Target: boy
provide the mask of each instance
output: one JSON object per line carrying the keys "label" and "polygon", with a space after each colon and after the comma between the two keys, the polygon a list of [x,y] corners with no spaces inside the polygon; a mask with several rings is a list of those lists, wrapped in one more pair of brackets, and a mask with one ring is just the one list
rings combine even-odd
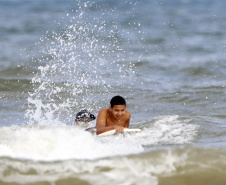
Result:
{"label": "boy", "polygon": [[130,119],[131,115],[126,109],[126,102],[124,98],[120,96],[116,96],[112,98],[110,102],[110,107],[107,109],[101,109],[97,117],[96,126],[96,133],[99,134],[100,134],[107,131],[115,129],[116,131],[116,133],[122,133],[124,130],[124,128],[128,128],[129,126]]}
{"label": "boy", "polygon": [[[85,109],[83,110],[82,110],[76,114],[75,123],[77,125],[78,125],[82,123],[87,123],[96,119],[96,117],[92,114],[89,112],[87,112],[89,111]],[[84,131],[88,131],[92,133],[96,133],[96,128],[94,127],[90,127],[92,128],[88,128]]]}
{"label": "boy", "polygon": [[76,125],[80,125],[78,124],[82,122],[84,123],[87,123],[96,119],[96,117],[92,114],[89,112],[87,111],[89,110],[82,110],[76,114],[75,123]]}

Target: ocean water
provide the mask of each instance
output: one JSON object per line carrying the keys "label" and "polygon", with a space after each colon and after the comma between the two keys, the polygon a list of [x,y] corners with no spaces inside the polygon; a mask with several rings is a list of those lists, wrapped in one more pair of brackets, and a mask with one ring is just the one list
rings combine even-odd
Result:
{"label": "ocean water", "polygon": [[[225,185],[226,181],[226,50],[226,11],[225,13],[226,1],[216,0],[149,0],[138,1],[100,0],[85,1],[79,0],[0,0],[0,145],[0,184],[17,185],[21,184],[36,185],[90,184],[95,185],[134,185],[138,184],[157,185]],[[124,96],[127,102],[127,108],[132,114],[130,128],[141,128],[141,132],[120,134],[107,137],[99,137],[84,131],[87,127],[95,125],[95,121],[79,126],[74,125],[75,114],[80,110],[86,108],[96,115],[101,108],[108,108],[110,99],[116,95]]]}

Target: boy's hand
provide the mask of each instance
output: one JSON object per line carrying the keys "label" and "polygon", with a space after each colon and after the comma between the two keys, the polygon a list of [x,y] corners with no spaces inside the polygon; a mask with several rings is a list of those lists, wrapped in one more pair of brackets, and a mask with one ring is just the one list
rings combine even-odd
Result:
{"label": "boy's hand", "polygon": [[114,130],[115,128],[116,133],[120,133],[124,132],[124,127],[116,125],[114,125]]}

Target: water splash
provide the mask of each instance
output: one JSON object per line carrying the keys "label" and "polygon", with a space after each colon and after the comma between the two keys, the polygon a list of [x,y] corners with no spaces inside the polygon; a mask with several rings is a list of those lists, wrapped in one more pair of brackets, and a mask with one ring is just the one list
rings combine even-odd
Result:
{"label": "water splash", "polygon": [[[41,39],[37,46],[41,46],[41,52],[42,56],[38,59],[32,61],[38,63],[38,74],[31,80],[34,87],[34,91],[30,93],[28,100],[29,108],[25,116],[29,118],[29,123],[42,123],[46,124],[55,123],[64,123],[71,122],[72,116],[80,109],[85,107],[92,111],[100,108],[96,100],[101,98],[101,102],[105,100],[105,95],[112,94],[112,86],[118,85],[122,87],[128,85],[128,77],[135,73],[131,62],[123,63],[120,61],[125,61],[125,51],[122,46],[123,36],[124,32],[129,33],[129,31],[121,28],[120,24],[116,21],[117,15],[115,6],[105,9],[101,12],[95,12],[95,8],[101,8],[102,5],[89,2],[81,3],[80,0],[74,10],[66,15],[69,20],[67,24],[63,26],[63,22],[58,23],[59,30],[47,31],[46,35]],[[104,16],[110,16],[113,18],[105,20]]]}

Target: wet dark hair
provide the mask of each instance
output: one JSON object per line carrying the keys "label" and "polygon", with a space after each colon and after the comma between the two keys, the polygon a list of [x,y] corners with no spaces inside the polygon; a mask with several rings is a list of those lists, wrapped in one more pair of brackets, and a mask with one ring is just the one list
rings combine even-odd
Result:
{"label": "wet dark hair", "polygon": [[126,102],[124,98],[120,96],[115,96],[111,99],[110,104],[113,109],[114,105],[125,105],[126,107]]}
{"label": "wet dark hair", "polygon": [[[96,119],[96,117],[87,110],[85,109],[83,110],[82,110],[76,114],[75,122],[76,121],[82,121],[86,122],[87,121],[91,121]],[[88,117],[88,119],[85,118]]]}

